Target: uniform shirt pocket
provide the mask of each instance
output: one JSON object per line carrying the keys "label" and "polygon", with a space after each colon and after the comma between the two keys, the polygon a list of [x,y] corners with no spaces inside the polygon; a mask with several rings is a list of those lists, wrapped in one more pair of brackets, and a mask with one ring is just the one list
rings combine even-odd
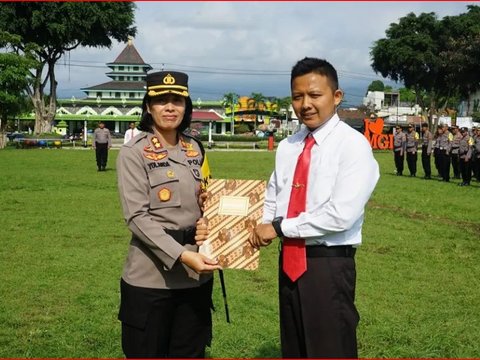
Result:
{"label": "uniform shirt pocket", "polygon": [[175,207],[181,206],[180,188],[179,179],[176,173],[170,169],[158,169],[149,173],[148,176],[151,189],[150,190],[150,208],[155,209]]}

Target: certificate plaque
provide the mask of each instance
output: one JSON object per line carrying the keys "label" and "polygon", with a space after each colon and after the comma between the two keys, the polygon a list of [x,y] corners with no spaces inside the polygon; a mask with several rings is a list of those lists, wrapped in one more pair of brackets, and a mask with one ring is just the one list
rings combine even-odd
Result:
{"label": "certificate plaque", "polygon": [[261,180],[210,179],[208,186],[209,197],[205,204],[205,211],[204,216],[209,220],[209,235],[208,240],[204,242],[199,251],[209,257],[218,260],[220,265],[224,268],[254,270],[258,268],[259,260],[259,251],[253,248],[248,241],[257,224],[261,224],[263,213],[263,207],[266,182]]}

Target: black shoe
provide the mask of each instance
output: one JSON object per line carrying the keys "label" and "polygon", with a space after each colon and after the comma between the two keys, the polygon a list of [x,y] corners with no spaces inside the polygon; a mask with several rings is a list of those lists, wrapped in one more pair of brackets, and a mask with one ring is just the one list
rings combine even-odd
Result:
{"label": "black shoe", "polygon": [[430,180],[431,178],[431,176],[424,176],[425,181],[426,180]]}
{"label": "black shoe", "polygon": [[101,171],[106,171],[106,170],[105,166],[102,166],[101,169]]}
{"label": "black shoe", "polygon": [[97,171],[99,172],[102,171],[101,167],[98,167]]}

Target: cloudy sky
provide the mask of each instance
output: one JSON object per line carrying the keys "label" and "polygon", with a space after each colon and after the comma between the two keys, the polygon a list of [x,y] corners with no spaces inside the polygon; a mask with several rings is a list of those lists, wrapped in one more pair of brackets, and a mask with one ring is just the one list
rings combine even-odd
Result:
{"label": "cloudy sky", "polygon": [[[156,70],[180,70],[188,73],[192,99],[221,99],[225,93],[234,92],[245,96],[257,91],[266,96],[289,96],[289,71],[296,61],[306,56],[325,58],[335,66],[339,74],[340,85],[346,93],[346,104],[352,106],[360,104],[368,86],[374,80],[379,79],[394,86],[401,87],[375,74],[371,69],[369,52],[373,42],[385,36],[385,31],[390,24],[409,13],[435,12],[439,18],[466,12],[469,2],[456,1],[394,2],[389,1],[381,2],[287,2],[151,2],[136,2],[136,19],[137,33],[134,43],[144,60]],[[57,73],[60,97],[85,97],[79,89],[109,81],[105,74],[109,70],[104,64],[114,61],[126,44],[115,43],[111,49],[78,49],[63,58],[57,65]]]}

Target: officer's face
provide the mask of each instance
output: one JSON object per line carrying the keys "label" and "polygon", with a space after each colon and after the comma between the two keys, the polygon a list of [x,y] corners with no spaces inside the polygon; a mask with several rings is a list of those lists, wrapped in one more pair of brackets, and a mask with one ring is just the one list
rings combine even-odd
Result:
{"label": "officer's face", "polygon": [[186,99],[182,96],[174,94],[167,94],[152,98],[147,106],[147,110],[152,116],[155,126],[158,131],[167,131],[176,130],[182,122],[186,108]]}
{"label": "officer's face", "polygon": [[292,105],[296,115],[300,121],[312,130],[319,127],[327,121],[335,112],[336,108],[341,102],[343,95],[342,90],[333,90],[326,76],[314,73],[309,73],[295,78],[292,83]]}

